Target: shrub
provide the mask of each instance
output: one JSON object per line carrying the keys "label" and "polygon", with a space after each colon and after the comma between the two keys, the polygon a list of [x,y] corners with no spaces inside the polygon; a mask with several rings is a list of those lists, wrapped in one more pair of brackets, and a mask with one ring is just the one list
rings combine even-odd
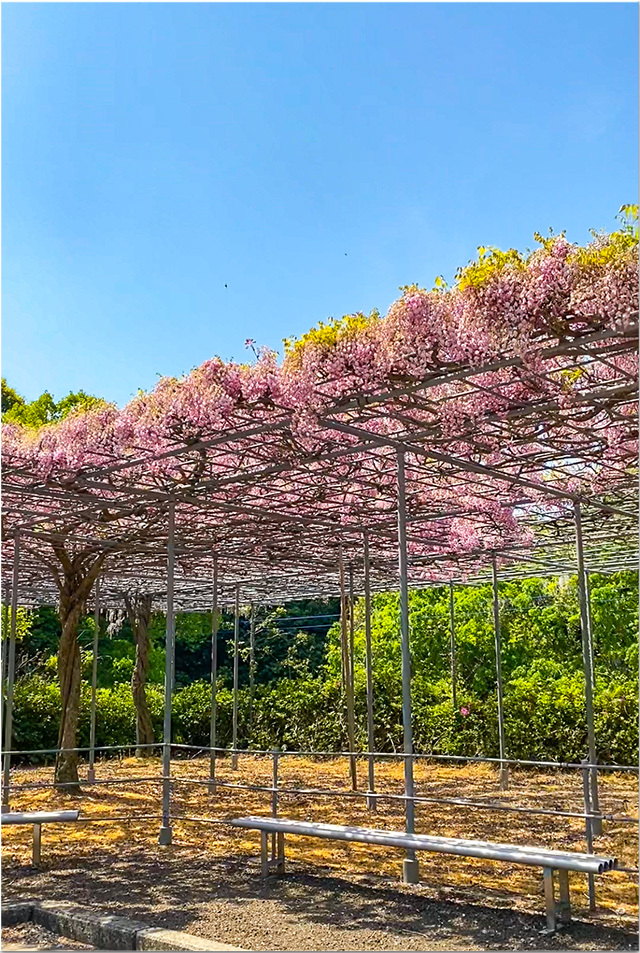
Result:
{"label": "shrub", "polygon": [[[581,673],[564,672],[554,663],[546,663],[516,675],[505,687],[504,700],[506,747],[508,757],[532,760],[581,760],[587,749],[583,683]],[[294,750],[347,750],[346,711],[338,681],[309,678],[260,686],[255,694],[252,725],[249,720],[249,690],[241,689],[238,700],[239,744],[263,750],[274,748]],[[431,685],[416,677],[413,692],[413,726],[416,751],[460,755],[498,756],[497,704],[494,694],[483,699],[460,691],[457,710],[453,711],[448,684],[444,681]],[[620,763],[635,763],[638,740],[638,696],[632,680],[598,682],[594,697],[596,735],[600,759]],[[15,689],[14,748],[27,750],[55,748],[57,742],[60,699],[58,683],[39,674],[18,679]],[[129,685],[120,684],[97,690],[96,745],[133,745],[135,741],[135,713]],[[203,747],[209,746],[210,716],[210,683],[200,680],[178,690],[173,697],[173,741]],[[401,701],[398,695],[374,691],[375,737],[377,750],[389,751],[402,749]],[[225,687],[217,693],[217,737],[220,748],[232,745],[232,691]],[[356,743],[361,748],[366,748],[366,702],[363,679],[358,679],[356,701]],[[163,690],[157,686],[148,686],[147,695],[157,740],[162,740]],[[90,687],[83,683],[79,724],[78,745],[86,747],[89,741]]]}

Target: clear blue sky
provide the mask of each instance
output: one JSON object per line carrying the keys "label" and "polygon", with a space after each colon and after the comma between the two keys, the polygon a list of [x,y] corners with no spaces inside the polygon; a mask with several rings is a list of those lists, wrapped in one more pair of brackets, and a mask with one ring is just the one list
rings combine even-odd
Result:
{"label": "clear blue sky", "polygon": [[384,312],[406,283],[430,284],[438,273],[448,277],[483,244],[528,247],[534,231],[567,228],[570,239],[585,240],[589,227],[611,228],[620,203],[637,201],[637,6],[633,4],[146,4],[2,4],[3,375],[30,400],[47,388],[57,397],[80,388],[122,403],[163,374],[181,374],[214,354],[243,360],[247,338],[278,348],[283,337],[301,333],[324,317],[377,307]]}

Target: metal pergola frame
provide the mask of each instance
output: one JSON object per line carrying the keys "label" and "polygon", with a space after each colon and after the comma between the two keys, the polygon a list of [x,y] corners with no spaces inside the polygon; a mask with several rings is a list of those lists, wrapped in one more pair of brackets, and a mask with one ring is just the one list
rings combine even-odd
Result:
{"label": "metal pergola frame", "polygon": [[[55,544],[105,557],[94,609],[121,607],[124,592],[145,592],[167,613],[167,659],[163,753],[163,815],[160,843],[171,841],[170,788],[171,716],[176,612],[209,610],[213,612],[211,752],[215,751],[215,675],[217,606],[234,603],[237,631],[240,602],[271,605],[302,598],[344,594],[342,565],[351,567],[354,594],[365,594],[368,669],[370,673],[370,598],[372,592],[400,589],[406,830],[414,831],[414,803],[408,589],[493,581],[501,778],[506,787],[508,761],[501,708],[499,579],[577,573],[581,612],[592,812],[598,824],[597,758],[593,718],[593,650],[586,573],[637,568],[637,467],[632,428],[637,392],[637,313],[618,328],[599,322],[556,339],[550,334],[539,336],[535,368],[516,353],[475,366],[438,366],[419,379],[403,379],[385,391],[368,388],[356,378],[346,383],[328,379],[318,381],[319,408],[311,432],[302,430],[292,411],[257,405],[238,409],[219,430],[176,429],[175,441],[154,451],[132,449],[130,458],[86,467],[69,479],[54,476],[44,483],[24,465],[3,467],[5,558],[3,568],[5,594],[11,588],[12,611],[5,745],[4,795],[8,800],[16,605],[56,604],[55,563],[47,553]],[[475,541],[463,549],[450,543],[459,523],[471,530]],[[500,506],[517,514],[513,528],[500,520]],[[372,679],[367,679],[368,723],[372,716]],[[407,877],[413,880],[415,857],[408,856]],[[613,445],[607,438],[613,427],[623,434]],[[13,554],[12,580],[6,568]],[[157,470],[170,460],[171,472]],[[455,661],[452,619],[452,666]]]}

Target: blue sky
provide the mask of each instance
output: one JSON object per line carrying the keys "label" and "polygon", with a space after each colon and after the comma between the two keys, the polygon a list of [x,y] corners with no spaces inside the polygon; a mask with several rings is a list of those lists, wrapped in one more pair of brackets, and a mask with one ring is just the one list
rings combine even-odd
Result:
{"label": "blue sky", "polygon": [[589,228],[611,228],[619,205],[637,200],[637,6],[633,4],[156,4],[2,4],[2,163],[3,375],[29,399],[48,389],[57,397],[80,388],[123,404],[137,389],[153,387],[158,374],[182,374],[212,355],[245,360],[245,338],[274,347],[329,316],[390,306],[401,285],[449,276],[483,244],[530,247],[534,230],[565,229],[573,240],[585,240]]}

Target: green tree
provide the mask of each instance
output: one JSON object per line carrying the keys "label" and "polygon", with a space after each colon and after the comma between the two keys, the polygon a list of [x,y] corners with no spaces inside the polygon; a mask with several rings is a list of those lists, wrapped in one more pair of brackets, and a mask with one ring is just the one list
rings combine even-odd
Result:
{"label": "green tree", "polygon": [[46,391],[33,401],[28,402],[7,384],[6,380],[2,377],[2,422],[7,423],[15,423],[26,427],[35,428],[64,418],[72,412],[82,411],[102,402],[102,399],[87,394],[82,390],[75,393],[71,392],[56,402],[50,393]]}

